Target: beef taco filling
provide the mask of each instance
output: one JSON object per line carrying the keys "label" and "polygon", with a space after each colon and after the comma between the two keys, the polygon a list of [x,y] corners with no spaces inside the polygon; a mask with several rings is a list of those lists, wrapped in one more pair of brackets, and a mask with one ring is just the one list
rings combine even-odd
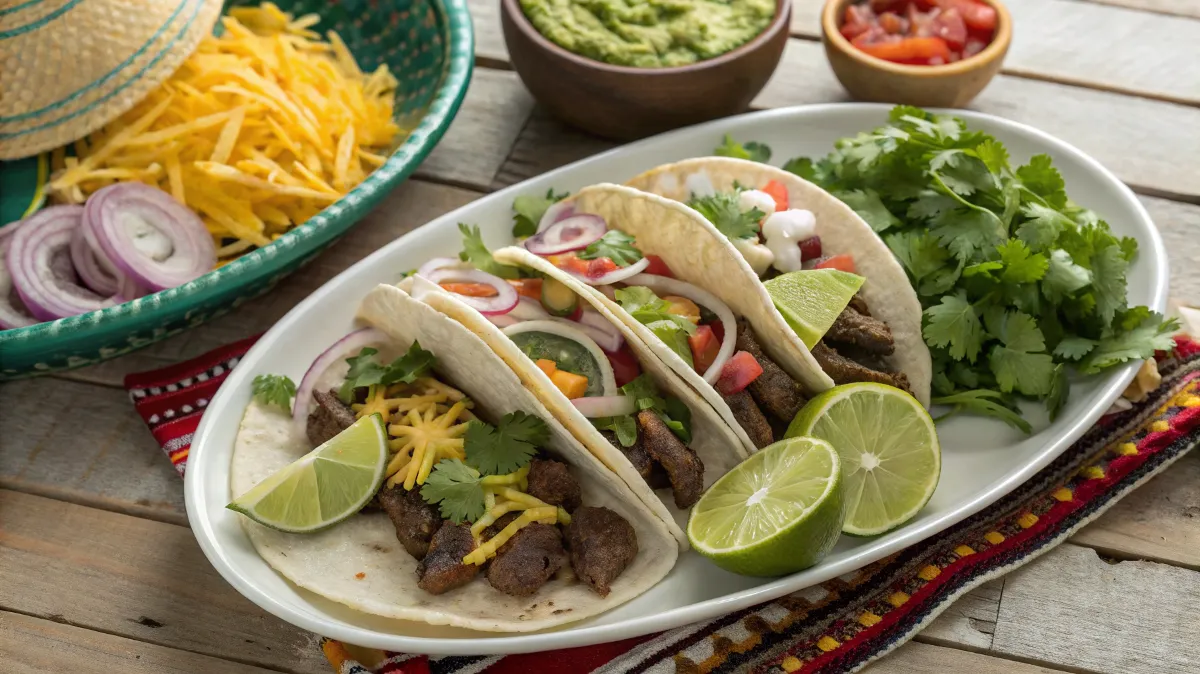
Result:
{"label": "beef taco filling", "polygon": [[543,420],[520,412],[505,415],[493,426],[477,416],[474,402],[459,390],[436,379],[433,356],[416,345],[405,355],[390,364],[377,361],[375,349],[365,348],[350,359],[349,377],[340,390],[314,391],[306,426],[307,437],[315,446],[325,442],[364,417],[377,414],[385,421],[391,457],[375,502],[394,525],[396,538],[407,553],[418,560],[416,585],[429,594],[441,595],[473,582],[487,582],[494,590],[516,597],[529,597],[567,568],[602,598],[636,555],[639,547],[633,525],[608,508],[585,505],[580,487],[569,465],[540,446],[550,436]]}

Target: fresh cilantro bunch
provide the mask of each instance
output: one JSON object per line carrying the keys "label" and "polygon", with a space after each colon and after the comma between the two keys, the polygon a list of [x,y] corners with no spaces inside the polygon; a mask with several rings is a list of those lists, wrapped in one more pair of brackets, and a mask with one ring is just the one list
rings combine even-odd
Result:
{"label": "fresh cilantro bunch", "polygon": [[764,144],[752,141],[742,144],[735,141],[730,135],[726,134],[721,145],[715,148],[714,155],[743,159],[766,163],[770,158],[772,153],[770,147]]}
{"label": "fresh cilantro bunch", "polygon": [[275,405],[287,412],[291,413],[291,400],[296,396],[296,385],[288,376],[269,374],[260,374],[255,377],[252,383],[252,392],[254,399],[265,405]]}
{"label": "fresh cilantro bunch", "polygon": [[[647,374],[643,373],[620,388],[622,395],[634,397],[637,410],[653,409],[663,422],[685,445],[691,443],[691,411],[683,402],[675,398],[663,398],[654,383]],[[613,432],[622,447],[630,447],[636,443],[638,427],[634,414],[615,417],[604,417],[591,420],[596,428]]]}
{"label": "fresh cilantro bunch", "polygon": [[649,288],[642,286],[633,286],[615,290],[616,301],[636,320],[644,325],[687,363],[689,367],[693,367],[693,358],[687,338],[696,332],[696,326],[683,316],[669,313],[669,303],[659,297]]}
{"label": "fresh cilantro bunch", "polygon": [[533,236],[537,231],[538,224],[547,211],[553,204],[566,198],[570,193],[556,193],[552,188],[546,191],[545,197],[530,195],[522,195],[515,198],[512,207],[514,211],[512,233],[514,238],[523,238]]}
{"label": "fresh cilantro bunch", "polygon": [[465,521],[474,522],[484,514],[486,507],[482,477],[489,475],[500,475],[512,473],[530,463],[538,447],[549,440],[549,430],[543,420],[520,411],[503,416],[498,425],[494,426],[478,420],[471,421],[464,436],[465,461],[454,459],[443,459],[435,465],[420,491],[422,498],[428,503],[438,505],[441,515],[457,524]]}
{"label": "fresh cilantro bunch", "polygon": [[934,358],[934,402],[1000,418],[1027,431],[1030,427],[1015,410],[1017,397],[1044,401],[1053,419],[1067,402],[1069,370],[1090,374],[1173,347],[1172,333],[1179,324],[1141,306],[1128,307],[1126,281],[1127,268],[1137,255],[1137,241],[1116,236],[1097,214],[1072,202],[1049,156],[1039,155],[1014,170],[1005,147],[988,133],[969,130],[960,118],[934,115],[912,106],[894,107],[886,126],[838,141],[832,154],[816,161],[799,157],[783,167],[825,188],[857,211],[883,239],[905,268],[924,307],[923,334]]}
{"label": "fresh cilantro bunch", "polygon": [[362,348],[357,355],[346,359],[350,367],[345,380],[339,390],[339,398],[347,403],[353,400],[353,393],[356,388],[399,383],[411,383],[429,371],[437,361],[432,353],[421,348],[419,342],[414,342],[406,353],[385,366],[376,359],[377,349],[366,347]]}
{"label": "fresh cilantro bunch", "polygon": [[589,245],[582,251],[577,254],[580,259],[589,260],[600,258],[610,258],[618,267],[625,267],[637,262],[643,258],[643,253],[635,246],[636,238],[618,230],[608,230],[602,237]]}
{"label": "fresh cilantro bunch", "polygon": [[686,204],[697,211],[713,224],[721,233],[732,240],[757,238],[760,227],[760,221],[767,215],[755,207],[743,213],[737,193],[717,193],[708,196],[692,197]]}

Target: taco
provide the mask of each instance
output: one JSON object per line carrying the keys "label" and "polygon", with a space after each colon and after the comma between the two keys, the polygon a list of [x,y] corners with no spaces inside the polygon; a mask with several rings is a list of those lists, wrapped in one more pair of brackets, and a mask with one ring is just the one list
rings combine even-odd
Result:
{"label": "taco", "polygon": [[766,164],[725,157],[688,159],[647,171],[628,182],[629,186],[687,204],[710,222],[722,238],[741,254],[755,275],[765,281],[780,274],[803,269],[836,269],[858,274],[866,279],[854,298],[811,351],[819,366],[836,384],[872,380],[906,389],[928,408],[932,375],[931,357],[921,334],[922,308],[904,270],[878,235],[853,209],[823,189],[791,173]]}
{"label": "taco", "polygon": [[373,326],[349,335],[316,360],[299,387],[292,416],[255,399],[247,408],[236,441],[231,468],[231,493],[242,494],[354,424],[376,414],[386,417],[390,458],[383,483],[369,506],[316,533],[284,533],[243,517],[246,533],[263,559],[295,585],[368,614],[488,631],[520,632],[544,629],[607,611],[645,592],[671,571],[679,548],[665,524],[560,424],[485,343],[456,322],[391,286],[378,286],[362,301],[360,316]]}
{"label": "taco", "polygon": [[400,285],[418,299],[456,320],[487,343],[579,442],[628,485],[654,513],[660,516],[685,550],[688,544],[683,528],[689,510],[706,488],[749,455],[732,430],[697,393],[674,375],[628,325],[591,299],[531,267],[501,265],[488,255],[486,260],[475,259],[490,272],[448,258],[433,260]]}

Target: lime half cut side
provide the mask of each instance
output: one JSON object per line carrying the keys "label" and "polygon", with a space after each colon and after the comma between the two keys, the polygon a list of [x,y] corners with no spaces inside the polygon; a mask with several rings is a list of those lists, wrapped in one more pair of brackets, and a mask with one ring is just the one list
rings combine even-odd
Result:
{"label": "lime half cut side", "polygon": [[841,456],[847,512],[842,531],[851,535],[872,536],[891,530],[915,516],[930,499],[939,481],[941,464],[940,447],[933,420],[916,399],[900,389],[876,383],[854,383],[835,387],[814,397],[797,415],[787,431],[787,436],[812,436],[828,441]]}
{"label": "lime half cut side", "polygon": [[314,532],[333,525],[360,511],[372,498],[383,481],[389,455],[386,432],[378,414],[361,418],[348,428],[307,454],[272,474],[226,506],[270,528],[292,533]]}
{"label": "lime half cut side", "polygon": [[808,438],[791,438],[775,443],[754,454],[714,483],[693,508],[687,529],[689,540],[694,549],[728,571],[749,576],[777,576],[809,568],[825,556],[839,537],[843,512],[840,459],[834,448],[825,441]]}

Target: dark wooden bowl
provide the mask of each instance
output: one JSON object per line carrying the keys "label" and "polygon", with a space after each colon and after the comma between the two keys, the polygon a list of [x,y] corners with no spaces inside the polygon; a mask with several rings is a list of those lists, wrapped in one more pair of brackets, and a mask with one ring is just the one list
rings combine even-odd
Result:
{"label": "dark wooden bowl", "polygon": [[787,41],[791,14],[791,0],[777,0],[776,14],[766,29],[751,41],[718,57],[684,66],[664,68],[640,68],[612,65],[577,55],[544,38],[523,14],[519,0],[501,0],[501,19],[505,40],[514,68],[538,102],[567,123],[606,138],[629,140],[745,111],[776,69]]}

